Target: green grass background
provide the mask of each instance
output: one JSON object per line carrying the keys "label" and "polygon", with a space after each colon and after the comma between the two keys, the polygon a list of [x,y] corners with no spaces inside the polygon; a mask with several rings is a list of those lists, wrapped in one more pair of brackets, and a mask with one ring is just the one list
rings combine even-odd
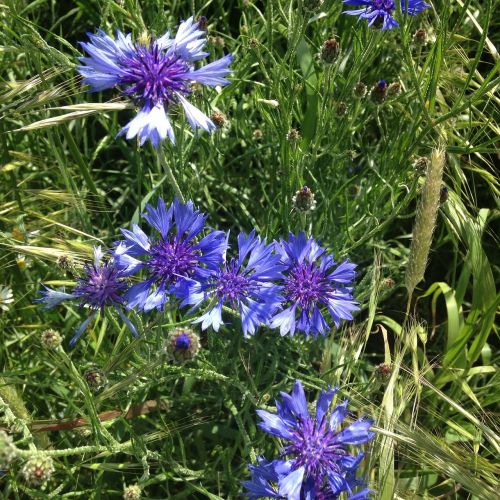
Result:
{"label": "green grass background", "polygon": [[[74,2],[1,0],[0,15],[0,284],[12,288],[15,303],[0,313],[0,427],[11,431],[20,450],[40,450],[54,458],[56,470],[46,489],[31,488],[20,478],[21,457],[0,478],[0,489],[5,498],[120,498],[125,484],[139,483],[146,498],[237,498],[255,455],[276,456],[279,445],[257,428],[255,409],[272,405],[280,390],[289,390],[297,377],[302,380],[312,397],[328,384],[340,385],[340,398],[351,398],[352,417],[372,414],[378,434],[362,467],[376,498],[496,498],[498,471],[498,332],[493,321],[498,307],[498,180],[495,172],[498,140],[498,0],[433,0],[431,8],[415,18],[400,18],[401,28],[382,33],[344,14],[341,0],[326,0],[317,14],[304,13],[301,1],[81,1]],[[170,201],[175,194],[152,149],[115,136],[135,110],[107,110],[103,103],[119,101],[116,91],[88,94],[75,70],[84,34],[99,27],[111,34],[118,28],[137,37],[159,36],[192,14],[207,16],[210,58],[234,53],[232,84],[219,91],[203,88],[193,99],[207,113],[219,109],[228,120],[215,134],[194,136],[181,112],[172,109],[177,145],[164,144],[165,155],[184,194],[208,214],[211,226],[237,233],[255,228],[270,241],[303,229],[323,242],[339,260],[347,257],[360,265],[355,294],[362,307],[355,320],[323,339],[281,338],[277,332],[262,329],[253,339],[244,340],[236,324],[202,334],[203,351],[195,361],[183,366],[170,365],[160,353],[168,329],[187,320],[176,307],[142,321],[143,336],[136,341],[110,316],[95,322],[73,351],[67,342],[86,311],[67,305],[46,313],[33,303],[41,284],[70,285],[75,279],[56,265],[60,256],[70,256],[77,265],[89,258],[93,244],[112,245],[121,228],[138,221],[145,204],[161,196]],[[449,190],[448,200],[441,205],[425,277],[409,306],[404,281],[419,194],[425,178],[413,169],[414,156],[427,156],[440,145],[447,152],[443,183]],[[370,88],[380,79],[401,84],[402,92],[379,106],[353,96],[353,86],[361,80]],[[318,208],[305,217],[293,210],[292,195],[305,184],[314,191]],[[336,64],[325,67],[317,56],[323,41],[336,36],[342,50]],[[40,348],[40,333],[47,328],[58,329],[65,338],[64,349],[52,352]],[[103,391],[91,393],[82,376],[90,365],[104,370],[108,381]],[[85,417],[89,425],[72,430],[39,431],[40,426]],[[141,416],[100,421],[100,412],[140,408]],[[420,49],[412,42],[417,28],[427,29],[431,42]],[[291,127],[300,130],[299,142],[286,140]],[[378,364],[391,364],[392,373],[381,377]],[[146,414],[143,403],[156,400],[157,409]]]}

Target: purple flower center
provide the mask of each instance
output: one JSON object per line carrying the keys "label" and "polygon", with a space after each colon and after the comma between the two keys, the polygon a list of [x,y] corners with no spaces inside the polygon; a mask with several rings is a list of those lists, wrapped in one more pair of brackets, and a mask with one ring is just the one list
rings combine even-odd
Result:
{"label": "purple flower center", "polygon": [[95,309],[99,309],[114,303],[122,303],[123,300],[120,294],[126,286],[124,280],[120,278],[118,271],[111,262],[106,262],[105,264],[98,266],[87,264],[84,269],[86,275],[78,279],[78,283],[73,293],[82,299],[82,304],[86,304]]}
{"label": "purple flower center", "polygon": [[284,294],[287,300],[294,303],[298,303],[303,310],[307,310],[323,298],[329,292],[331,287],[326,280],[324,273],[318,267],[311,263],[302,262],[295,265],[290,272],[285,282],[284,290]]}
{"label": "purple flower center", "polygon": [[[339,444],[335,442],[336,433],[326,429],[326,421],[320,425],[314,420],[310,418],[300,419],[297,427],[293,432],[292,443],[282,450],[283,455],[292,455],[296,457],[293,464],[294,469],[301,467],[305,468],[306,476],[311,476],[315,478],[321,478],[324,473],[332,470],[336,472],[341,471],[337,462],[341,457],[347,454],[346,450]],[[316,486],[321,487],[321,483]]]}
{"label": "purple flower center", "polygon": [[185,277],[193,274],[197,266],[197,257],[199,252],[195,249],[193,244],[189,242],[180,240],[173,239],[171,240],[162,240],[151,247],[149,252],[151,256],[147,263],[147,265],[154,276],[163,283],[167,282],[171,283],[175,283],[179,277]]}
{"label": "purple flower center", "polygon": [[246,297],[251,290],[253,286],[248,277],[245,276],[239,273],[239,265],[233,258],[228,266],[227,264],[224,271],[222,271],[218,277],[215,292],[219,300],[230,302],[233,306],[237,305],[238,301]]}
{"label": "purple flower center", "polygon": [[191,346],[191,339],[189,335],[185,333],[181,333],[175,337],[174,344],[176,350],[185,351],[189,350]]}
{"label": "purple flower center", "polygon": [[152,42],[148,47],[137,45],[135,54],[131,57],[124,58],[120,63],[126,68],[120,81],[129,87],[123,91],[128,94],[153,104],[161,103],[176,100],[175,93],[189,94],[189,90],[184,77],[189,70],[189,65],[178,56],[172,54],[168,55],[160,48],[156,42]]}
{"label": "purple flower center", "polygon": [[376,10],[382,10],[388,13],[389,15],[395,8],[394,1],[392,0],[373,0],[373,9]]}

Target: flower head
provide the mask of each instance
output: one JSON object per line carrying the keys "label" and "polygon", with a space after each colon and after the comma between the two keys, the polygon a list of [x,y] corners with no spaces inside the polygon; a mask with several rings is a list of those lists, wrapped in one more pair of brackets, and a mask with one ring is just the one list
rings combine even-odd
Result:
{"label": "flower head", "polygon": [[191,280],[182,293],[184,297],[183,305],[192,305],[196,310],[205,300],[209,300],[208,311],[195,321],[202,323],[202,330],[212,326],[216,332],[222,323],[222,311],[223,305],[227,305],[240,314],[242,322],[242,329],[245,336],[252,335],[261,324],[267,324],[280,303],[279,288],[272,280],[278,280],[282,278],[281,271],[285,268],[280,263],[280,256],[273,254],[273,245],[267,245],[253,230],[248,236],[241,232],[238,237],[238,255],[228,260],[225,255],[221,266],[213,271],[202,281]]}
{"label": "flower head", "polygon": [[35,300],[44,304],[44,309],[49,309],[66,300],[79,300],[82,307],[86,306],[92,311],[89,317],[78,327],[75,335],[69,343],[72,347],[85,330],[98,311],[112,306],[118,313],[127,326],[134,335],[138,335],[136,328],[125,316],[122,309],[124,302],[123,296],[128,286],[123,273],[118,269],[114,260],[101,261],[104,255],[100,246],[94,248],[94,259],[92,263],[87,263],[84,267],[82,275],[77,278],[77,284],[71,293],[53,290],[46,287],[42,292],[42,296]]}
{"label": "flower head", "polygon": [[234,56],[227,55],[196,70],[194,66],[195,62],[205,58],[210,54],[202,50],[206,42],[206,33],[192,17],[180,24],[176,36],[171,39],[169,31],[157,39],[145,44],[131,39],[131,34],[125,35],[118,30],[116,40],[100,30],[95,34],[88,34],[90,42],[80,44],[89,56],[80,58],[82,65],[77,68],[91,91],[95,92],[114,87],[118,87],[124,95],[134,100],[141,108],[137,115],[118,134],[125,134],[128,140],[138,135],[141,146],[148,138],[155,147],[167,137],[174,143],[175,139],[173,129],[168,116],[169,107],[173,104],[182,104],[188,120],[193,129],[200,128],[209,131],[215,128],[213,122],[202,112],[185,98],[191,93],[191,83],[195,82],[209,86],[225,85],[230,82],[225,78],[230,72],[228,67]]}
{"label": "flower head", "polygon": [[12,289],[8,286],[0,285],[0,309],[4,311],[8,311],[11,303],[14,301]]}
{"label": "flower head", "polygon": [[[357,15],[360,19],[364,18],[368,20],[369,26],[373,26],[379,19],[382,23],[382,30],[392,29],[399,26],[393,15],[396,9],[396,3],[398,0],[342,0],[345,5],[363,6],[358,10],[344,11],[345,14],[353,15]],[[402,12],[414,16],[431,6],[422,0],[399,0]]]}
{"label": "flower head", "polygon": [[132,286],[126,294],[127,307],[147,311],[154,309],[162,310],[170,294],[178,294],[187,279],[202,280],[210,275],[219,265],[226,247],[225,234],[221,231],[211,231],[203,236],[206,216],[194,208],[192,201],[183,204],[177,198],[168,209],[160,197],[156,208],[148,204],[146,208],[148,212],[142,215],[158,235],[153,237],[148,236],[139,226],[134,224],[131,231],[125,229],[121,230],[125,240],[118,242],[114,254],[118,266],[125,275],[131,275],[143,268],[146,273],[146,279]]}
{"label": "flower head", "polygon": [[337,429],[347,415],[347,400],[338,405],[330,413],[328,409],[337,389],[322,391],[316,404],[316,410],[314,418],[309,414],[306,397],[301,382],[297,380],[291,394],[282,393],[282,403],[276,402],[277,410],[276,415],[263,410],[256,411],[261,419],[259,426],[266,432],[283,440],[285,444],[281,451],[282,459],[271,462],[261,458],[257,466],[251,466],[252,480],[245,483],[250,498],[272,497],[299,500],[304,498],[337,499],[342,492],[348,492],[350,499],[368,498],[369,490],[365,489],[354,493],[354,489],[364,484],[356,477],[357,469],[364,454],[360,453],[354,456],[349,453],[348,446],[359,446],[371,440],[374,434],[368,430],[374,421],[367,419],[359,419],[343,429]]}
{"label": "flower head", "polygon": [[194,359],[197,355],[200,349],[200,342],[199,337],[192,329],[183,327],[178,327],[169,332],[165,346],[166,353],[171,360],[181,363]]}
{"label": "flower head", "polygon": [[276,314],[271,321],[271,328],[279,327],[281,335],[289,333],[293,336],[296,330],[315,335],[324,334],[329,331],[329,327],[321,311],[321,307],[326,307],[336,327],[340,325],[342,319],[352,320],[352,311],[359,309],[354,300],[349,286],[354,278],[356,265],[346,261],[337,266],[331,255],[312,238],[307,239],[303,232],[296,236],[289,234],[289,240],[276,243],[276,250],[286,268],[282,294],[284,298],[282,305],[283,310]]}

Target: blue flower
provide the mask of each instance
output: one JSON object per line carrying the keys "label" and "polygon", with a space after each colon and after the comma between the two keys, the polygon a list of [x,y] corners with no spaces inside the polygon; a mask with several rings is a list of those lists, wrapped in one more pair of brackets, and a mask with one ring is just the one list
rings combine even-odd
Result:
{"label": "blue flower", "polygon": [[283,297],[279,296],[280,287],[271,281],[282,279],[281,271],[285,268],[280,263],[280,256],[273,253],[273,245],[267,245],[253,230],[248,236],[241,232],[238,237],[238,256],[229,260],[225,256],[222,265],[202,281],[191,280],[182,293],[184,297],[182,305],[191,305],[196,309],[206,300],[210,300],[208,311],[195,321],[202,323],[202,330],[211,326],[217,332],[222,322],[222,307],[226,304],[241,315],[242,329],[245,337],[252,335],[261,324],[267,324],[272,315],[276,310]]}
{"label": "blue flower", "polygon": [[206,34],[191,17],[180,24],[176,36],[172,39],[169,32],[157,39],[145,44],[132,41],[130,34],[126,35],[117,30],[116,40],[99,29],[96,34],[88,34],[90,43],[80,43],[89,56],[80,58],[82,65],[77,68],[91,91],[95,92],[118,86],[122,93],[135,101],[140,107],[138,114],[118,134],[125,134],[128,140],[138,135],[141,146],[148,138],[155,147],[167,137],[174,143],[175,139],[173,129],[168,116],[170,105],[178,103],[183,106],[189,123],[193,129],[200,128],[209,131],[216,128],[212,121],[184,97],[190,95],[192,82],[196,82],[209,86],[225,85],[231,83],[225,78],[231,71],[227,68],[233,59],[233,55],[227,55],[198,69],[194,69],[194,62],[206,58],[209,54],[203,50],[206,40]]}
{"label": "blue flower", "polygon": [[77,279],[77,284],[71,294],[46,288],[41,292],[42,296],[34,301],[44,303],[44,309],[49,309],[66,300],[78,299],[82,307],[86,306],[92,311],[88,318],[78,327],[74,336],[69,343],[72,347],[83,333],[98,311],[102,310],[107,307],[113,307],[135,337],[138,335],[136,328],[124,314],[122,307],[124,303],[123,295],[126,291],[128,285],[124,275],[117,267],[113,260],[101,261],[104,254],[99,246],[94,249],[94,262],[85,264],[82,276]]}
{"label": "blue flower", "polygon": [[354,493],[355,488],[364,487],[363,481],[356,477],[358,466],[364,455],[360,453],[354,456],[349,454],[348,446],[359,446],[371,440],[375,433],[368,431],[373,422],[369,419],[360,419],[341,429],[337,429],[348,414],[347,400],[338,405],[329,413],[329,408],[336,389],[322,391],[316,404],[315,417],[310,416],[304,391],[300,380],[296,382],[291,394],[282,393],[282,403],[276,402],[277,414],[261,410],[256,411],[261,419],[259,426],[266,432],[283,440],[285,444],[281,451],[282,459],[271,462],[261,458],[256,466],[250,466],[252,479],[244,483],[250,499],[262,498],[268,496],[274,498],[286,498],[290,500],[313,499],[338,499],[341,493],[346,492],[350,499],[368,498],[369,490],[365,489]]}
{"label": "blue flower", "polygon": [[[400,26],[394,18],[393,14],[396,9],[395,0],[342,0],[345,5],[363,6],[359,9],[350,11],[344,11],[345,14],[354,15],[358,15],[360,19],[365,17],[369,22],[369,26],[372,26],[380,17],[382,22],[382,30],[391,29]],[[414,16],[431,6],[422,0],[400,0],[402,12]]]}
{"label": "blue flower", "polygon": [[307,239],[302,231],[298,236],[289,235],[289,240],[276,243],[276,250],[281,256],[281,261],[286,267],[283,291],[284,301],[282,305],[283,310],[274,316],[270,324],[273,328],[279,327],[281,335],[289,333],[293,336],[296,330],[315,335],[324,335],[330,329],[320,309],[323,305],[327,309],[336,327],[340,325],[342,319],[353,320],[351,312],[359,308],[354,300],[349,285],[355,277],[354,269],[356,265],[346,261],[337,266],[332,256],[312,238]]}
{"label": "blue flower", "polygon": [[198,280],[202,281],[211,275],[212,271],[217,269],[222,260],[226,247],[225,233],[221,231],[212,231],[201,237],[205,227],[206,216],[195,209],[191,200],[184,204],[176,198],[168,210],[161,197],[156,208],[148,204],[146,208],[148,212],[142,215],[150,225],[159,235],[153,238],[147,236],[139,226],[134,224],[132,230],[120,229],[126,240],[118,242],[113,254],[118,266],[127,277],[143,269],[147,272],[146,279],[130,287],[125,296],[128,303],[126,307],[147,311],[154,309],[162,310],[170,295],[179,293],[186,279]]}

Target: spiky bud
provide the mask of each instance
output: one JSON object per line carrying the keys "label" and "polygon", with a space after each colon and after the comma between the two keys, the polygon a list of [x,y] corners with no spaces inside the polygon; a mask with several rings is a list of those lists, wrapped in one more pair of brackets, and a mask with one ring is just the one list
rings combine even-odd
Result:
{"label": "spiky bud", "polygon": [[418,156],[413,159],[412,165],[415,172],[419,175],[425,175],[426,172],[430,162],[430,158],[423,156]]}
{"label": "spiky bud", "polygon": [[76,265],[73,258],[71,256],[67,255],[60,255],[57,260],[57,264],[61,270],[70,274],[73,275],[76,273]]}
{"label": "spiky bud", "polygon": [[385,378],[389,377],[392,372],[392,368],[391,365],[385,363],[381,363],[375,367],[376,369],[376,373],[379,377],[384,378]]}
{"label": "spiky bud", "polygon": [[141,498],[141,489],[139,485],[135,484],[131,485],[129,485],[124,488],[123,497],[124,500],[140,500]]}
{"label": "spiky bud", "polygon": [[398,82],[393,82],[388,86],[387,91],[387,96],[390,97],[394,97],[398,96],[401,92],[401,84]]}
{"label": "spiky bud", "polygon": [[427,44],[428,40],[428,34],[426,30],[422,28],[419,28],[415,33],[413,39],[414,43],[419,46],[423,46]]}
{"label": "spiky bud", "polygon": [[227,119],[226,118],[225,114],[219,111],[213,111],[210,117],[213,122],[218,128],[222,128],[225,124]]}
{"label": "spiky bud", "polygon": [[208,38],[208,42],[215,47],[220,48],[224,48],[225,46],[225,41],[223,37],[219,36],[211,36]]}
{"label": "spiky bud", "polygon": [[337,116],[341,117],[346,115],[348,111],[348,108],[347,103],[346,103],[342,101],[337,104],[336,111]]}
{"label": "spiky bud", "polygon": [[62,342],[62,338],[60,334],[57,330],[47,329],[42,332],[40,340],[42,347],[49,350],[55,350],[60,346]]}
{"label": "spiky bud", "polygon": [[387,277],[383,279],[382,284],[385,288],[391,289],[395,286],[395,282],[393,278],[389,277]]}
{"label": "spiky bud", "polygon": [[291,143],[294,143],[300,140],[300,135],[299,131],[295,128],[291,128],[288,132],[286,136],[287,141]]}
{"label": "spiky bud", "polygon": [[372,102],[378,105],[382,104],[386,100],[388,89],[388,85],[385,80],[381,80],[375,84],[372,89],[370,95]]}
{"label": "spiky bud", "polygon": [[32,456],[26,461],[21,470],[21,475],[29,486],[36,487],[44,487],[51,477],[55,469],[54,467],[52,458],[41,454],[37,454]]}
{"label": "spiky bud", "polygon": [[312,211],[316,209],[316,204],[315,196],[311,189],[306,186],[304,186],[296,192],[292,199],[294,209],[298,211],[303,213],[307,213]]}
{"label": "spiky bud", "polygon": [[6,470],[14,459],[15,459],[17,454],[17,450],[14,444],[11,436],[4,431],[0,431],[0,470]]}
{"label": "spiky bud", "polygon": [[254,37],[252,37],[248,39],[248,47],[252,49],[254,49],[258,47],[259,45],[259,40],[256,38]]}
{"label": "spiky bud", "polygon": [[364,98],[367,92],[367,88],[365,84],[364,83],[360,81],[354,86],[353,90],[353,94],[355,98],[360,99]]}
{"label": "spiky bud", "polygon": [[262,139],[263,135],[263,133],[261,129],[258,128],[253,131],[253,137],[255,140],[259,140]]}
{"label": "spiky bud", "polygon": [[97,392],[103,388],[107,383],[107,378],[103,370],[97,367],[92,367],[85,370],[83,377],[87,383],[89,387],[93,392]]}
{"label": "spiky bud", "polygon": [[440,204],[442,204],[446,202],[448,200],[449,194],[448,188],[446,186],[442,186],[440,192]]}
{"label": "spiky bud", "polygon": [[197,20],[199,29],[204,31],[207,29],[208,25],[208,19],[204,16],[200,16]]}
{"label": "spiky bud", "polygon": [[321,61],[325,64],[332,64],[336,61],[338,56],[340,52],[340,46],[336,39],[332,38],[332,39],[327,40],[323,43],[320,54]]}
{"label": "spiky bud", "polygon": [[199,336],[190,328],[178,327],[169,332],[166,340],[165,349],[167,355],[171,360],[182,363],[192,360],[196,357],[200,349],[200,345]]}

